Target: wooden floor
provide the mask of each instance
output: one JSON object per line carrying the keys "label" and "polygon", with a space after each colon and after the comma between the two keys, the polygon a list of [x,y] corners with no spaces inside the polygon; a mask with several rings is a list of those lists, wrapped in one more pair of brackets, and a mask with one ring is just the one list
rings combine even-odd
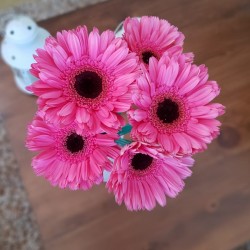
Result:
{"label": "wooden floor", "polygon": [[227,113],[221,119],[223,123],[222,134],[209,148],[205,153],[196,156],[196,163],[193,169],[193,176],[187,180],[186,189],[176,200],[169,200],[168,206],[164,208],[157,207],[153,212],[143,212],[135,213],[127,212],[124,206],[117,206],[112,196],[108,194],[103,186],[97,187],[88,192],[72,192],[50,187],[48,183],[41,178],[35,177],[30,166],[31,155],[24,147],[24,142],[27,123],[31,120],[35,110],[35,98],[23,94],[16,89],[9,69],[1,61],[0,68],[0,111],[4,118],[11,142],[19,163],[22,176],[41,230],[45,250],[166,250],[227,250],[232,249],[250,239],[250,104],[250,2],[246,0],[153,0],[110,0],[110,1],[82,9],[72,13],[40,23],[53,34],[58,30],[73,28],[80,24],[85,24],[90,27],[96,26],[103,30],[108,28],[114,29],[118,23],[127,16],[156,15],[167,19],[178,27],[186,36],[185,51],[193,51],[196,55],[195,62],[199,64],[204,63],[208,66],[211,79],[216,79],[222,88],[222,93],[217,100],[227,106]]}

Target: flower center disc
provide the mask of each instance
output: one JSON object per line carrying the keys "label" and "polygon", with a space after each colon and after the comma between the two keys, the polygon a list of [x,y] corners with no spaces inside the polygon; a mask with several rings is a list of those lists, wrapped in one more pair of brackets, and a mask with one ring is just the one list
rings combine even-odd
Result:
{"label": "flower center disc", "polygon": [[75,76],[75,82],[74,87],[77,93],[81,96],[85,98],[88,98],[93,99],[97,97],[101,94],[102,90],[102,78],[95,72],[89,71],[85,71]]}
{"label": "flower center disc", "polygon": [[138,170],[144,170],[150,166],[153,160],[153,158],[151,156],[139,153],[135,155],[134,156],[132,160],[131,164],[133,168],[133,169]]}
{"label": "flower center disc", "polygon": [[73,133],[69,135],[66,140],[66,146],[68,150],[72,153],[76,153],[82,150],[84,146],[84,139],[79,135],[75,133]]}
{"label": "flower center disc", "polygon": [[150,51],[146,51],[142,53],[142,59],[145,64],[149,64],[149,60],[153,55],[155,57],[154,53],[153,53]]}
{"label": "flower center disc", "polygon": [[171,123],[173,122],[179,118],[179,108],[178,104],[170,99],[164,99],[164,101],[163,101],[158,104],[157,111],[157,115],[160,120],[164,123]]}

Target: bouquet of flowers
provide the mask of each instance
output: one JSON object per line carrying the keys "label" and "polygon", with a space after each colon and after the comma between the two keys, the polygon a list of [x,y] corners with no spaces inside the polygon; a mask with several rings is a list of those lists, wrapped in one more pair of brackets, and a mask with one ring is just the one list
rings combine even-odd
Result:
{"label": "bouquet of flowers", "polygon": [[28,128],[27,148],[40,153],[32,159],[32,165],[36,174],[47,179],[52,185],[73,190],[89,190],[93,185],[102,183],[104,170],[110,173],[106,186],[109,192],[113,193],[118,204],[124,202],[128,210],[152,210],[158,202],[161,206],[166,206],[166,197],[175,198],[184,187],[184,179],[190,176],[193,163],[192,155],[205,150],[207,146],[219,133],[220,122],[216,118],[224,113],[224,106],[218,103],[209,103],[221,92],[215,81],[208,80],[207,68],[203,65],[198,66],[193,63],[193,53],[183,53],[184,35],[174,26],[167,21],[154,17],[143,16],[139,19],[127,17],[123,24],[125,34],[119,39],[113,31],[107,30],[101,33],[95,28],[89,33],[86,26],[80,26],[73,30],[58,32],[56,36],[47,38],[44,49],[38,49],[35,57],[36,63],[32,64],[31,73],[39,79],[27,88],[37,96],[38,111]]}

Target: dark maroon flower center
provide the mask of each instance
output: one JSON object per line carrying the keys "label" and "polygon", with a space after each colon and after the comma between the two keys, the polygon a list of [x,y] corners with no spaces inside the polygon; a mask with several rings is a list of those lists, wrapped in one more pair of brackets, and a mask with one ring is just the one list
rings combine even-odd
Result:
{"label": "dark maroon flower center", "polygon": [[102,90],[102,78],[95,72],[89,71],[85,71],[75,76],[75,82],[74,87],[77,93],[81,96],[85,98],[88,98],[93,99],[97,97],[101,94]]}
{"label": "dark maroon flower center", "polygon": [[66,140],[66,146],[68,150],[72,153],[76,153],[81,151],[83,149],[84,145],[84,140],[82,136],[75,133],[73,133],[69,135]]}
{"label": "dark maroon flower center", "polygon": [[131,166],[132,164],[133,169],[138,170],[144,170],[150,166],[153,160],[153,158],[151,156],[140,153],[138,153],[134,155],[132,159]]}
{"label": "dark maroon flower center", "polygon": [[164,101],[163,101],[158,104],[157,111],[157,115],[160,120],[164,123],[171,123],[173,122],[179,118],[179,108],[178,104],[170,99],[164,99]]}
{"label": "dark maroon flower center", "polygon": [[149,60],[152,56],[156,57],[154,53],[150,51],[144,51],[142,54],[142,59],[145,64],[149,64]]}

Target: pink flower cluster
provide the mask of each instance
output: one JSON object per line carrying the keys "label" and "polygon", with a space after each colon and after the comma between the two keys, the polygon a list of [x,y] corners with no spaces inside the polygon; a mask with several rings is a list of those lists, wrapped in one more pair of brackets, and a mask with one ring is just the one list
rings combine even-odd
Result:
{"label": "pink flower cluster", "polygon": [[[193,53],[183,53],[184,35],[168,22],[155,17],[144,16],[140,18],[127,18],[124,22],[124,34],[122,38],[116,38],[114,32],[108,30],[101,33],[95,28],[90,32],[83,26],[67,31],[58,32],[56,36],[47,38],[44,49],[38,49],[31,72],[39,79],[28,88],[37,96],[38,111],[28,129],[27,148],[40,153],[32,159],[32,165],[36,174],[45,177],[52,185],[75,190],[81,189],[86,190],[102,182],[104,170],[111,172],[106,188],[113,193],[118,204],[124,202],[128,210],[152,210],[158,202],[161,206],[166,206],[166,197],[176,197],[184,187],[184,179],[191,175],[190,168],[193,164],[192,154],[206,150],[207,146],[219,133],[220,122],[216,118],[224,113],[224,108],[220,103],[210,103],[219,94],[220,90],[216,82],[208,79],[207,68],[203,65],[198,66],[193,63]],[[128,121],[131,127],[131,131],[125,140],[123,131]]]}

